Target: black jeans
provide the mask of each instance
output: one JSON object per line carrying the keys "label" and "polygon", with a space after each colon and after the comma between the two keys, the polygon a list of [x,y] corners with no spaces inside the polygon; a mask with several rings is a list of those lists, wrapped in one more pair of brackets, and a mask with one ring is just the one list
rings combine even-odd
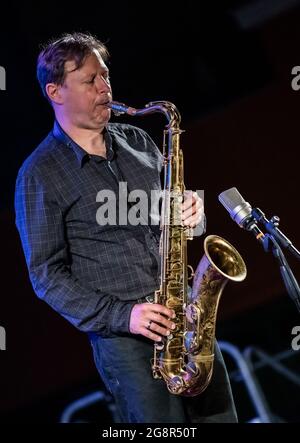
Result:
{"label": "black jeans", "polygon": [[237,417],[228,377],[223,358],[216,342],[215,348],[214,370],[211,382],[206,390],[198,396],[189,398],[174,395],[169,393],[163,380],[153,380],[150,361],[153,356],[153,342],[141,336],[130,336],[107,338],[96,337],[91,341],[96,365],[104,384],[114,397],[120,418],[120,422],[129,423],[193,423],[226,422],[230,423],[237,422]]}

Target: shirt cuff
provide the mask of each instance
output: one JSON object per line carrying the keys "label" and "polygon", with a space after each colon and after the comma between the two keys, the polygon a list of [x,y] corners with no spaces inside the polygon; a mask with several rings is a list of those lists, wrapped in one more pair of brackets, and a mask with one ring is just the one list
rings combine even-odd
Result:
{"label": "shirt cuff", "polygon": [[131,313],[133,306],[137,303],[135,302],[127,302],[117,301],[113,311],[112,319],[110,327],[110,331],[115,334],[117,334],[130,333],[129,326]]}

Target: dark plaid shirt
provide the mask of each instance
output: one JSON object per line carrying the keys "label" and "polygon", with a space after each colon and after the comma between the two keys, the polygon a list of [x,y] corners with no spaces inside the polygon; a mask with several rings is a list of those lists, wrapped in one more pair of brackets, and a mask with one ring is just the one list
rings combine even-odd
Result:
{"label": "dark plaid shirt", "polygon": [[17,177],[15,199],[16,223],[21,239],[32,285],[37,295],[82,331],[97,333],[104,337],[128,332],[131,309],[136,300],[152,294],[159,286],[159,227],[150,225],[98,225],[95,214],[101,205],[96,200],[97,193],[104,189],[110,189],[118,195],[118,181],[127,181],[128,192],[137,189],[143,189],[150,198],[150,190],[160,190],[160,173],[162,166],[162,155],[147,133],[138,128],[123,124],[108,124],[105,133],[107,158],[90,155],[77,144],[55,123],[53,130],[23,164]]}

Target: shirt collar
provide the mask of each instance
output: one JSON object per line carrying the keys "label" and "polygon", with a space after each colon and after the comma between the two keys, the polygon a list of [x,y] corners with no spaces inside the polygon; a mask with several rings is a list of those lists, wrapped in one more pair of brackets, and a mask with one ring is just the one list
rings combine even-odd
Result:
{"label": "shirt collar", "polygon": [[82,167],[86,160],[92,159],[98,162],[104,161],[106,160],[111,161],[114,157],[115,154],[112,145],[112,140],[111,135],[106,127],[104,129],[104,133],[103,133],[105,141],[107,152],[107,158],[105,159],[104,157],[96,155],[91,155],[86,151],[71,138],[62,128],[59,123],[55,119],[53,130],[53,136],[61,142],[73,150],[79,163],[80,167]]}

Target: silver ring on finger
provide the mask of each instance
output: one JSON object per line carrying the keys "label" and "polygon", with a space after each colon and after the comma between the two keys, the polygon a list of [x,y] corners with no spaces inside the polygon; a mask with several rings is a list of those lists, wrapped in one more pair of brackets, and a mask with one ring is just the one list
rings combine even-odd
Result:
{"label": "silver ring on finger", "polygon": [[152,320],[149,320],[147,327],[146,325],[147,330],[150,330],[151,328]]}

